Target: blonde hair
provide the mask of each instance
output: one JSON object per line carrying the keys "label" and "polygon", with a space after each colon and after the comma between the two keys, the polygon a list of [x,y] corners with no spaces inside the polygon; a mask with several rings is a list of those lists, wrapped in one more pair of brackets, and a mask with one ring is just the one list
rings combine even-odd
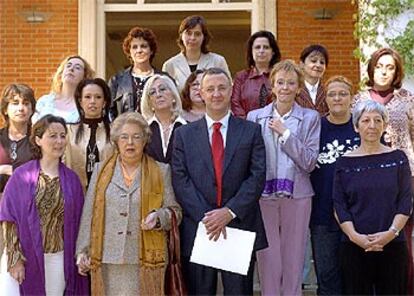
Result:
{"label": "blonde hair", "polygon": [[163,81],[172,93],[175,101],[172,107],[173,118],[175,118],[182,113],[182,104],[180,95],[178,90],[175,84],[172,79],[165,75],[155,74],[149,78],[144,87],[142,95],[140,104],[141,108],[141,112],[144,118],[148,121],[155,113],[151,105],[150,100],[149,92],[154,82],[159,79]]}
{"label": "blonde hair", "polygon": [[292,60],[291,59],[287,59],[281,61],[274,65],[272,70],[270,74],[271,85],[273,88],[275,81],[275,77],[278,72],[283,71],[288,72],[292,72],[296,73],[298,78],[299,88],[303,88],[304,86],[304,77],[302,69]]}
{"label": "blonde hair", "polygon": [[61,62],[56,71],[53,77],[51,87],[51,92],[56,93],[60,93],[62,89],[62,74],[65,66],[68,62],[70,60],[76,58],[81,59],[84,64],[84,75],[83,79],[87,79],[94,78],[95,74],[94,70],[92,69],[90,65],[85,59],[78,55],[69,55]]}

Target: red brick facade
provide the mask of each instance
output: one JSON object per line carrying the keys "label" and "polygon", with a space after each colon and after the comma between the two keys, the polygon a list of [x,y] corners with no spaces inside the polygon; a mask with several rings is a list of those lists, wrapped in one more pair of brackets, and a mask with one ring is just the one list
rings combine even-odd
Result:
{"label": "red brick facade", "polygon": [[[7,84],[13,82],[26,83],[34,88],[36,97],[38,97],[50,91],[52,77],[62,59],[67,55],[77,53],[78,47],[78,0],[44,0],[40,1],[32,0],[0,0],[0,90]],[[51,13],[50,19],[46,22],[37,24],[31,24],[26,22],[23,16],[19,15],[22,11],[27,11],[31,10],[32,5],[36,7],[36,10]]]}
{"label": "red brick facade", "polygon": [[[35,89],[36,97],[49,92],[51,79],[59,63],[66,55],[76,53],[78,45],[78,0],[44,0],[40,1],[30,0],[0,0],[0,90],[9,82],[16,82],[27,83]],[[353,35],[353,23],[352,16],[356,9],[348,0],[337,0],[333,1],[321,0],[277,0],[277,36],[283,58],[291,58],[297,60],[303,47],[311,43],[322,43],[328,48],[331,58],[326,77],[335,74],[342,74],[348,76],[355,84],[359,79],[359,65],[357,60],[353,57],[352,52],[356,45]],[[45,11],[52,14],[47,22],[38,24],[31,24],[26,22],[19,12],[30,10],[33,4],[38,11]],[[310,12],[323,7],[335,9],[337,13],[332,20],[315,20]]]}
{"label": "red brick facade", "polygon": [[[344,75],[351,79],[355,86],[359,81],[359,61],[353,57],[353,50],[356,48],[357,44],[353,37],[353,31],[354,27],[353,14],[357,12],[357,7],[351,4],[351,0],[337,0],[333,1],[323,0],[277,0],[277,33],[278,43],[281,49],[282,54],[282,58],[289,58],[298,61],[300,53],[305,46],[315,43],[319,43],[325,46],[328,50],[330,57],[329,63],[325,78],[335,75]],[[328,20],[315,20],[312,15],[312,11],[322,8],[332,9],[336,13],[332,19]]]}

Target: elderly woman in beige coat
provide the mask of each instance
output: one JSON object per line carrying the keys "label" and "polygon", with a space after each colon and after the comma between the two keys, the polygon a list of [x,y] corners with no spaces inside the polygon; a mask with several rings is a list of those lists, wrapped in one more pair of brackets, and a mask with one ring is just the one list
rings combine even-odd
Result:
{"label": "elderly woman in beige coat", "polygon": [[122,113],[113,123],[111,130],[111,140],[115,143],[116,151],[108,160],[95,168],[86,197],[77,244],[77,261],[80,274],[86,275],[86,272],[91,271],[92,287],[92,295],[164,295],[164,274],[168,259],[167,252],[166,232],[171,228],[171,209],[175,212],[177,219],[181,221],[181,210],[175,199],[171,184],[170,170],[168,165],[157,162],[144,153],[144,148],[150,136],[150,130],[145,120],[138,112]]}

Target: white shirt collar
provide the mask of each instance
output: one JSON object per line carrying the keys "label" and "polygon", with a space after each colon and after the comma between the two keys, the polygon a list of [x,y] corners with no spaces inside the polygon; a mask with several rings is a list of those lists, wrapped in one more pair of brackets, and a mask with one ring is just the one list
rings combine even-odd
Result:
{"label": "white shirt collar", "polygon": [[275,107],[273,107],[273,114],[274,118],[280,119],[283,122],[289,117],[292,112],[292,108],[293,109],[292,107],[289,112],[288,112],[282,116],[280,115]]}
{"label": "white shirt collar", "polygon": [[212,128],[213,124],[216,122],[220,122],[222,125],[222,127],[228,127],[228,124],[230,115],[230,111],[228,111],[226,115],[219,120],[217,121],[214,120],[206,114],[205,117],[207,122],[207,126],[209,129]]}
{"label": "white shirt collar", "polygon": [[[184,125],[187,124],[187,121],[179,115],[174,121],[174,122],[170,123],[173,125],[178,122]],[[154,121],[158,123],[160,126],[161,124],[161,123],[154,114],[148,121],[148,124],[151,125]]]}
{"label": "white shirt collar", "polygon": [[310,93],[316,93],[318,89],[320,81],[318,79],[318,82],[314,85],[313,85],[309,83],[305,80],[305,85],[309,92]]}

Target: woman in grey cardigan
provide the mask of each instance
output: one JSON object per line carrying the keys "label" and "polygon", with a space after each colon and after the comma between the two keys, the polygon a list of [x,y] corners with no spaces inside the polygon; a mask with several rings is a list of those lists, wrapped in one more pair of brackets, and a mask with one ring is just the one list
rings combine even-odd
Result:
{"label": "woman in grey cardigan", "polygon": [[316,165],[319,147],[320,121],[318,113],[313,110],[304,108],[295,103],[295,99],[303,85],[303,75],[299,67],[292,60],[285,60],[275,65],[270,75],[273,95],[273,102],[263,108],[252,111],[248,114],[247,119],[259,123],[262,127],[262,132],[266,148],[266,182],[260,203],[269,247],[258,252],[257,257],[263,295],[301,295],[302,275],[309,222],[311,210],[311,198],[314,193],[310,182],[309,175]]}

